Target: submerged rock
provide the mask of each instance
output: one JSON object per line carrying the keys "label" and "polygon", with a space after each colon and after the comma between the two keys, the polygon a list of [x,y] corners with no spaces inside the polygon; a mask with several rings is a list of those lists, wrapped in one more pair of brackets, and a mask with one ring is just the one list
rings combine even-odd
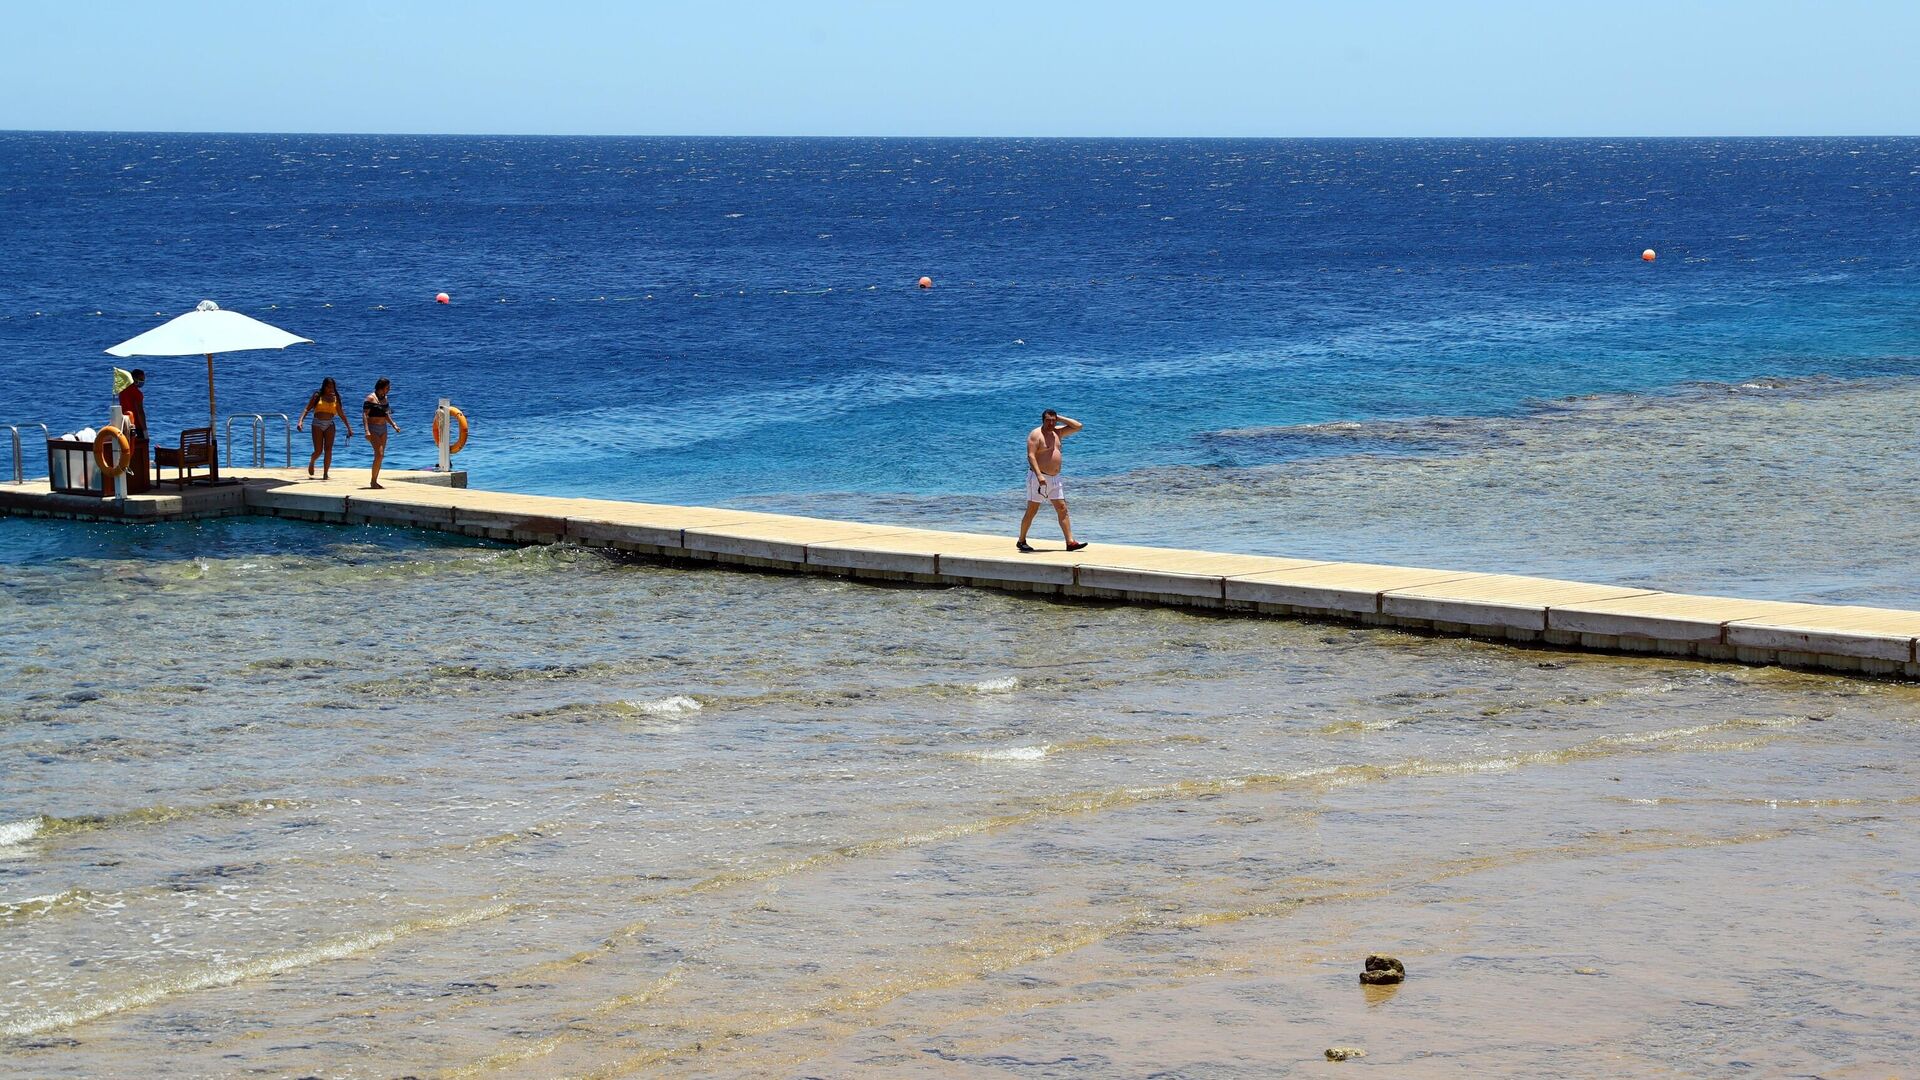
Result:
{"label": "submerged rock", "polygon": [[1355,1047],[1331,1047],[1324,1051],[1326,1058],[1330,1061],[1340,1061],[1366,1057],[1366,1050]]}
{"label": "submerged rock", "polygon": [[1404,965],[1398,958],[1381,954],[1370,954],[1365,960],[1364,969],[1360,975],[1360,982],[1369,985],[1388,985],[1400,983],[1405,977]]}

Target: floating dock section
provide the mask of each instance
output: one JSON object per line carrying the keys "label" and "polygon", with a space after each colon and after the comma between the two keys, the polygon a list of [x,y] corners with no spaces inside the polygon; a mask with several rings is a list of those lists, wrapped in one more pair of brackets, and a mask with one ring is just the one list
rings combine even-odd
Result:
{"label": "floating dock section", "polygon": [[247,513],[337,524],[425,529],[524,544],[571,543],[667,559],[932,585],[960,586],[1370,624],[1579,649],[1640,653],[1920,678],[1920,612],[1704,596],[1513,575],[1110,544],[1019,554],[1008,537],[724,509],[488,492],[465,487],[465,474],[387,471],[385,490],[367,490],[363,470],[341,470],[334,481],[310,480],[297,470],[228,470],[235,484],[114,499],[53,494],[44,484],[0,485],[0,514],[149,523]]}

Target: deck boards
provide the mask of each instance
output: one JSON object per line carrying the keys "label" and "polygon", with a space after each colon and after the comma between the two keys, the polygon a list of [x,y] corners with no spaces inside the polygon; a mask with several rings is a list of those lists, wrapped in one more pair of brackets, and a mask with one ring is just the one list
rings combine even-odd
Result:
{"label": "deck boards", "polygon": [[1650,594],[1653,590],[1637,589],[1514,575],[1471,575],[1469,576],[1390,590],[1382,595],[1382,612],[1392,615],[1443,622],[1541,632],[1547,629],[1547,612],[1553,606]]}
{"label": "deck boards", "polygon": [[731,509],[493,492],[465,487],[465,475],[388,470],[384,490],[368,490],[365,470],[339,469],[331,481],[308,480],[301,469],[225,469],[238,483],[209,488],[168,489],[124,501],[52,494],[44,481],[0,485],[0,514],[149,522],[238,513],[290,516],[355,524],[424,528],[531,543],[568,541],[674,557],[880,577],[1382,622],[1580,647],[1657,650],[1706,658],[1785,663],[1920,677],[1920,611],[1718,597],[1516,575],[1099,543],[1071,553],[1052,540],[1033,553],[1016,552],[1012,537]]}

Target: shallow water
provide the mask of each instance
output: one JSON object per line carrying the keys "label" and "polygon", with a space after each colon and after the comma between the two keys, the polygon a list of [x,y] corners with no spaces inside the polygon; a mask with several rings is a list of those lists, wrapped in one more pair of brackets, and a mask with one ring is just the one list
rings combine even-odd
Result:
{"label": "shallow water", "polygon": [[[1337,1043],[1431,1075],[1877,1075],[1912,1056],[1913,868],[1920,846],[1920,776],[1908,754],[1920,688],[1764,669],[1562,654],[1372,629],[647,565],[587,551],[450,545],[406,532],[233,521],[139,529],[0,522],[0,737],[11,765],[0,781],[0,1020],[11,1070],[26,1074],[868,1075],[1224,1075],[1305,1071]],[[1374,949],[1399,953],[1413,974],[1397,993],[1363,992],[1354,973]]]}

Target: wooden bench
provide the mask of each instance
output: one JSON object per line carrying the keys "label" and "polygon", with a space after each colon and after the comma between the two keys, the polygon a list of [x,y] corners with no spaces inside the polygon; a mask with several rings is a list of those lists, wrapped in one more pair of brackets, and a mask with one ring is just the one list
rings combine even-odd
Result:
{"label": "wooden bench", "polygon": [[168,465],[176,468],[176,486],[184,487],[190,480],[191,470],[203,467],[209,470],[208,480],[218,480],[218,465],[212,427],[182,430],[179,447],[157,446],[153,449],[155,472]]}

